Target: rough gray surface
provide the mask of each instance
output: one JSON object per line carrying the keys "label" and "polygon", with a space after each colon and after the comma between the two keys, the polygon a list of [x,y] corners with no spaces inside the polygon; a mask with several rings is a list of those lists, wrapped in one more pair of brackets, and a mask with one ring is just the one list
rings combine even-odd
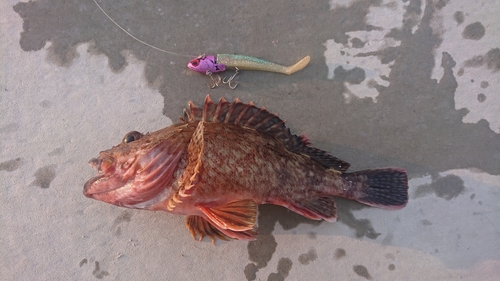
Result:
{"label": "rough gray surface", "polygon": [[[110,16],[132,34],[150,44],[188,57],[164,54],[135,41],[111,23],[91,0],[18,2],[8,0],[0,3],[2,67],[0,74],[0,171],[2,215],[0,219],[0,279],[5,280],[196,280],[324,280],[335,276],[340,280],[494,280],[500,273],[500,124],[499,67],[500,25],[497,19],[500,8],[493,0],[475,6],[464,0],[450,1],[274,1],[264,4],[254,1],[232,2],[226,6],[197,1],[100,1]],[[346,200],[338,199],[339,219],[335,224],[312,221],[276,206],[261,206],[259,216],[260,234],[255,242],[217,242],[215,247],[207,240],[198,243],[190,238],[182,217],[159,213],[122,209],[85,198],[82,194],[83,183],[95,173],[86,163],[100,151],[117,144],[128,130],[153,131],[177,121],[189,99],[200,105],[208,92],[215,98],[251,100],[286,119],[294,133],[306,134],[315,145],[352,164],[351,170],[398,165],[408,170],[410,178],[410,203],[399,212],[374,209]],[[233,91],[224,86],[209,91],[206,84],[210,79],[185,68],[192,55],[239,52],[289,65],[307,54],[313,59],[306,69],[290,76],[247,71],[237,76],[238,88]]]}

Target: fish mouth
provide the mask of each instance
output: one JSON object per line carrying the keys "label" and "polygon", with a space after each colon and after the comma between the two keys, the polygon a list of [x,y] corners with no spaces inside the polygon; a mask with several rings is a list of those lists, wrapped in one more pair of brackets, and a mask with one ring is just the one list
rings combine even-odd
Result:
{"label": "fish mouth", "polygon": [[90,166],[96,170],[97,174],[86,182],[84,186],[83,194],[87,197],[91,198],[95,195],[110,192],[117,189],[121,187],[120,185],[113,185],[107,180],[114,175],[115,171],[116,160],[112,157],[105,155],[98,158],[93,158],[88,162]]}

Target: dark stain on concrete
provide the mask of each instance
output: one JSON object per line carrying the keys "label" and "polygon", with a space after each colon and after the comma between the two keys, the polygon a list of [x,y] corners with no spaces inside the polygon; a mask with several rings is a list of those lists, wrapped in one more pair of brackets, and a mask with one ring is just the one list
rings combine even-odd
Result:
{"label": "dark stain on concrete", "polygon": [[256,279],[256,274],[259,269],[257,267],[254,263],[250,263],[246,265],[244,269],[244,273],[246,278],[246,280],[251,281]]}
{"label": "dark stain on concrete", "polygon": [[496,72],[500,70],[500,48],[496,48],[489,50],[486,55],[487,65],[488,69],[490,69],[495,72]]}
{"label": "dark stain on concrete", "polygon": [[107,271],[101,270],[100,265],[98,261],[95,261],[95,267],[92,273],[97,279],[101,279],[107,276],[109,276],[109,273]]}
{"label": "dark stain on concrete", "polygon": [[356,265],[354,266],[353,267],[353,271],[359,276],[363,277],[368,280],[371,280],[372,278],[368,271],[366,267],[362,265]]}
{"label": "dark stain on concrete", "polygon": [[317,239],[317,233],[315,232],[309,232],[308,235],[309,238],[315,240],[313,239]]}
{"label": "dark stain on concrete", "polygon": [[479,67],[485,64],[485,60],[483,56],[481,55],[479,56],[475,56],[470,59],[469,59],[464,62],[464,66],[467,67]]}
{"label": "dark stain on concrete", "polygon": [[281,281],[285,280],[286,276],[287,278],[292,267],[292,261],[288,258],[281,258],[278,263],[277,269],[277,273],[271,273],[268,277],[267,281]]}
{"label": "dark stain on concrete", "polygon": [[484,102],[486,99],[486,95],[485,95],[482,93],[481,93],[477,95],[477,100],[480,102]]}
{"label": "dark stain on concrete", "polygon": [[61,155],[64,151],[64,147],[59,147],[57,148],[56,148],[50,152],[49,151],[48,156],[57,156]]}
{"label": "dark stain on concrete", "polygon": [[52,104],[51,102],[47,100],[43,100],[43,101],[39,103],[42,108],[50,108]]}
{"label": "dark stain on concrete", "polygon": [[465,18],[463,12],[461,11],[456,11],[453,16],[454,20],[458,23],[456,24],[459,25],[463,23]]}
{"label": "dark stain on concrete", "polygon": [[356,37],[355,37],[351,39],[351,43],[353,48],[360,48],[365,47],[363,46],[367,43],[365,42],[360,39]]}
{"label": "dark stain on concrete", "polygon": [[315,249],[312,249],[307,252],[308,253],[301,254],[298,258],[299,262],[304,265],[308,265],[311,262],[316,260],[317,258],[317,254]]}
{"label": "dark stain on concrete", "polygon": [[390,245],[394,237],[395,236],[391,233],[387,233],[385,237],[382,239],[381,244],[384,245]]}
{"label": "dark stain on concrete", "polygon": [[421,220],[421,224],[425,226],[428,226],[433,224],[429,221],[430,220],[425,219],[423,220]]}
{"label": "dark stain on concrete", "polygon": [[481,81],[480,87],[484,89],[488,87],[489,85],[488,81]]}
{"label": "dark stain on concrete", "polygon": [[247,265],[244,270],[249,274],[255,270],[255,272],[262,268],[266,267],[276,250],[277,246],[276,240],[272,234],[276,223],[279,223],[284,230],[290,230],[297,227],[299,224],[304,223],[314,225],[319,225],[322,221],[316,221],[305,218],[280,206],[270,205],[259,205],[258,227],[259,235],[257,236],[255,241],[250,241],[247,246],[249,258],[252,263]]}
{"label": "dark stain on concrete", "polygon": [[85,257],[85,259],[82,259],[79,264],[80,268],[81,267],[89,262],[88,261]]}
{"label": "dark stain on concrete", "polygon": [[346,199],[341,198],[337,198],[336,200],[338,211],[338,217],[337,221],[343,223],[355,231],[355,237],[359,238],[366,237],[372,239],[377,239],[380,234],[373,227],[370,220],[366,219],[359,219],[354,216],[352,210],[359,210],[363,208],[370,208],[359,203],[350,201]]}
{"label": "dark stain on concrete", "polygon": [[390,264],[388,267],[388,270],[393,271],[394,271],[396,267],[395,266],[394,264]]}
{"label": "dark stain on concrete", "polygon": [[16,170],[20,167],[21,167],[23,163],[22,159],[18,157],[18,158],[13,159],[6,161],[0,163],[0,171],[4,171],[11,172]]}
{"label": "dark stain on concrete", "polygon": [[[486,53],[487,54],[475,56],[465,61],[464,64],[465,67],[479,67],[486,66],[486,67],[494,72],[496,72],[500,70],[500,48],[495,48],[490,50]],[[485,89],[489,85],[487,81],[482,81],[481,83],[481,87]]]}
{"label": "dark stain on concrete", "polygon": [[361,68],[357,67],[348,70],[344,69],[341,65],[334,70],[334,76],[333,81],[338,82],[346,82],[352,84],[359,84],[364,81],[366,76],[365,71]]}
{"label": "dark stain on concrete", "polygon": [[51,183],[55,178],[56,174],[55,165],[48,165],[38,169],[37,170],[34,175],[35,179],[31,184],[39,187],[43,189],[45,189],[49,188]]}
{"label": "dark stain on concrete", "polygon": [[334,253],[335,259],[339,260],[340,259],[346,256],[346,252],[345,249],[339,248],[337,248]]}
{"label": "dark stain on concrete", "polygon": [[464,29],[462,33],[463,38],[475,40],[478,40],[482,38],[485,34],[485,27],[479,22],[474,22],[474,23],[467,25]]}
{"label": "dark stain on concrete", "polygon": [[120,224],[124,222],[130,222],[131,220],[132,214],[128,211],[122,211],[120,215],[116,218],[111,228],[111,230],[115,236],[120,236],[121,234],[121,228]]}
{"label": "dark stain on concrete", "polygon": [[0,128],[0,131],[6,134],[8,134],[12,133],[17,132],[20,126],[16,123],[10,123]]}
{"label": "dark stain on concrete", "polygon": [[463,180],[459,177],[455,175],[448,175],[444,177],[438,177],[434,179],[431,184],[427,184],[418,186],[413,195],[413,198],[417,198],[422,197],[428,194],[433,194],[446,200],[450,200],[457,197],[464,192],[465,188]]}

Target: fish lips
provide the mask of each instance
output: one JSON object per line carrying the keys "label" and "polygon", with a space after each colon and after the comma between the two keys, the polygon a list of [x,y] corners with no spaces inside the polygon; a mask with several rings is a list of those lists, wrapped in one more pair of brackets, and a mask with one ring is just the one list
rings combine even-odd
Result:
{"label": "fish lips", "polygon": [[98,174],[87,181],[84,186],[83,194],[87,197],[97,199],[98,196],[115,190],[121,187],[125,184],[125,181],[121,178],[115,175],[115,170],[116,161],[113,157],[105,156],[104,157],[94,158],[89,161],[90,166],[97,170]]}

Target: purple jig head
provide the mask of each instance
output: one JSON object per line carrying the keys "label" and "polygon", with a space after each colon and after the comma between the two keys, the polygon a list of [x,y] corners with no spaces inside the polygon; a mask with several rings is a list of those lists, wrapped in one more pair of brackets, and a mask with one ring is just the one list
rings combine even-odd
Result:
{"label": "purple jig head", "polygon": [[209,56],[202,55],[190,61],[187,66],[192,70],[203,74],[212,73],[222,72],[226,70],[226,66],[223,64],[217,64],[216,57],[211,55]]}

